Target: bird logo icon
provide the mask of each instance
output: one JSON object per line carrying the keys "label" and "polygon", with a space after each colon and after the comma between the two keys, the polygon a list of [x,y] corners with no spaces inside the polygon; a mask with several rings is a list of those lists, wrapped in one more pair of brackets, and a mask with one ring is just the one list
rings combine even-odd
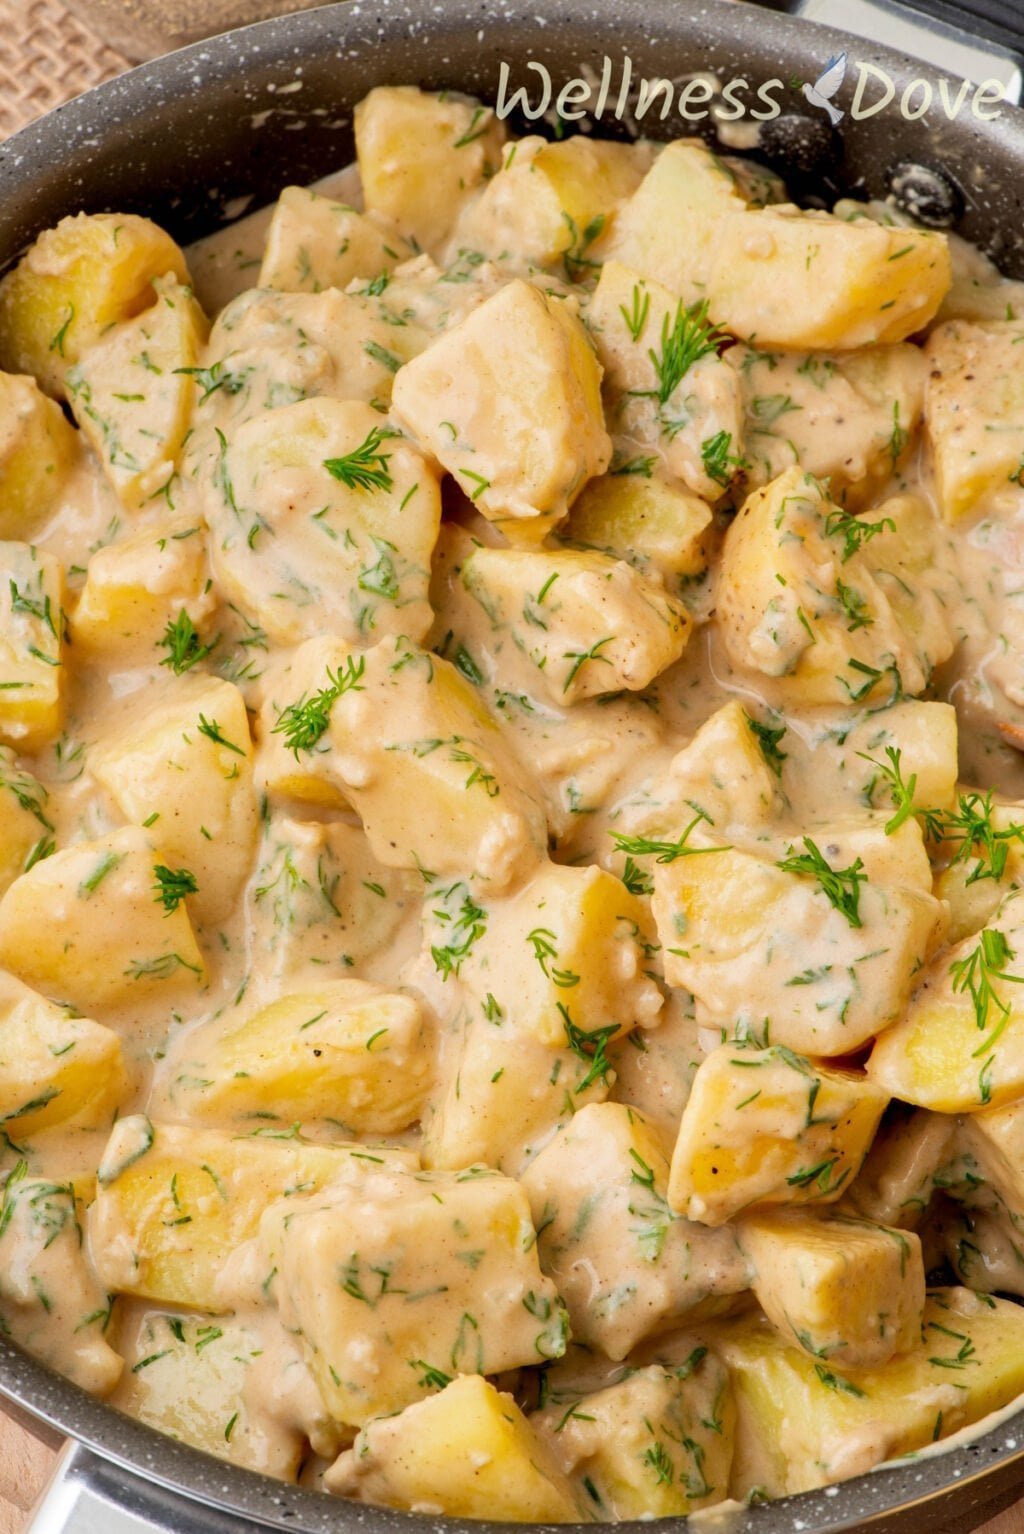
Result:
{"label": "bird logo icon", "polygon": [[814,83],[802,85],[802,94],[812,105],[825,110],[834,126],[839,124],[845,115],[843,110],[834,105],[833,100],[843,83],[847,69],[847,54],[844,50],[838,57],[832,57]]}

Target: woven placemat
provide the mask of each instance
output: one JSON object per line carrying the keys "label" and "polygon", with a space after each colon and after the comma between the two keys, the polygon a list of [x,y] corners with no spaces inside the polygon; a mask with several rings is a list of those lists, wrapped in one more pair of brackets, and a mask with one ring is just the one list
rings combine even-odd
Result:
{"label": "woven placemat", "polygon": [[5,138],[55,106],[129,68],[129,60],[103,42],[89,27],[70,14],[60,0],[0,0],[0,138]]}

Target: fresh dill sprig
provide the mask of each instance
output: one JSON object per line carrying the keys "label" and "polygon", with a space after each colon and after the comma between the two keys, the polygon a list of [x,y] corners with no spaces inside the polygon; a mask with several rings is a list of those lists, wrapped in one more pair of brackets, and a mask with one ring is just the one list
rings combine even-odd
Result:
{"label": "fresh dill sprig", "polygon": [[468,886],[457,882],[444,891],[441,897],[444,903],[433,910],[433,916],[438,922],[446,925],[447,944],[431,945],[431,953],[436,970],[445,982],[449,977],[458,976],[462,963],[487,929],[487,913],[473,898]]}
{"label": "fresh dill sprig", "polygon": [[706,299],[689,306],[678,303],[673,319],[667,313],[663,319],[660,350],[650,349],[648,353],[657,377],[656,397],[661,407],[666,404],[690,369],[705,356],[717,352],[724,338],[724,332],[708,319],[708,303]]}
{"label": "fresh dill sprig", "polygon": [[615,832],[610,833],[617,849],[633,856],[652,856],[658,864],[667,865],[683,857],[715,853],[731,850],[725,846],[693,847],[688,845],[688,839],[693,830],[701,821],[710,822],[706,813],[698,811],[677,840],[672,841],[641,836],[632,836]]}
{"label": "fresh dill sprig", "polygon": [[837,507],[828,512],[825,518],[824,529],[827,536],[843,539],[843,549],[840,557],[843,564],[860,551],[864,544],[884,532],[895,532],[895,523],[891,518],[885,517],[873,522],[866,521],[841,508]]}
{"label": "fresh dill sprig", "polygon": [[607,1045],[620,1029],[616,1023],[588,1031],[581,1028],[573,1021],[568,1006],[559,1001],[557,1007],[562,1019],[568,1047],[588,1068],[584,1078],[574,1089],[576,1095],[580,1095],[597,1081],[606,1081],[613,1064],[607,1057]]}
{"label": "fresh dill sprig", "polygon": [[743,713],[749,728],[757,741],[764,761],[776,777],[781,779],[784,763],[789,754],[779,748],[787,732],[786,724],[775,727],[755,719],[748,714]]}
{"label": "fresh dill sprig", "polygon": [[892,797],[894,813],[884,826],[885,835],[893,835],[915,811],[914,798],[917,782],[917,775],[913,774],[905,781],[901,770],[902,751],[890,745],[885,747],[886,762],[881,762],[866,753],[861,752],[857,754],[876,769],[876,774],[868,785],[866,791],[869,802],[873,802],[874,794],[879,782],[884,782]]}
{"label": "fresh dill sprig", "polygon": [[165,865],[157,864],[154,868],[154,887],[157,903],[162,904],[167,914],[173,913],[187,895],[195,895],[198,891],[198,884],[194,875],[188,870],[184,868],[173,870]]}
{"label": "fresh dill sprig", "polygon": [[1014,822],[1000,829],[993,822],[993,793],[991,789],[983,795],[975,791],[959,795],[954,811],[926,810],[919,812],[927,835],[932,840],[956,843],[956,850],[951,860],[952,865],[967,863],[973,856],[977,862],[965,881],[970,884],[986,879],[1000,880],[1005,874],[1011,842],[1024,843],[1024,824]]}
{"label": "fresh dill sprig", "polygon": [[994,982],[999,981],[1011,984],[1024,984],[1024,976],[1009,973],[1006,967],[1016,956],[1004,933],[995,927],[981,930],[977,945],[965,957],[950,964],[949,971],[954,993],[970,995],[978,1029],[984,1031],[989,1027],[991,1016],[995,1013],[995,1029],[975,1054],[988,1050],[1003,1031],[1010,1018],[1010,1005],[998,994]]}
{"label": "fresh dill sprig", "polygon": [[220,635],[216,636],[210,643],[204,645],[188,613],[183,609],[175,620],[169,619],[163,636],[157,643],[168,651],[167,655],[160,661],[160,665],[170,667],[176,675],[181,675],[209,656],[219,643]]}
{"label": "fresh dill sprig", "polygon": [[393,480],[388,467],[391,455],[381,452],[381,445],[387,438],[395,436],[395,431],[385,427],[373,427],[363,442],[349,453],[340,457],[323,460],[323,466],[332,477],[351,489],[390,491],[393,487]]}
{"label": "fresh dill sprig", "polygon": [[309,696],[304,695],[296,702],[285,707],[279,715],[272,732],[285,736],[285,745],[298,758],[301,752],[312,752],[328,728],[333,705],[345,692],[363,690],[360,684],[365,670],[365,656],[351,657],[334,673],[327,669],[328,685]]}
{"label": "fresh dill sprig", "polygon": [[833,907],[843,915],[851,927],[862,927],[862,922],[859,911],[860,889],[866,878],[862,861],[859,857],[847,869],[833,870],[812,838],[803,836],[804,853],[796,854],[791,846],[788,857],[776,864],[783,871],[814,878]]}

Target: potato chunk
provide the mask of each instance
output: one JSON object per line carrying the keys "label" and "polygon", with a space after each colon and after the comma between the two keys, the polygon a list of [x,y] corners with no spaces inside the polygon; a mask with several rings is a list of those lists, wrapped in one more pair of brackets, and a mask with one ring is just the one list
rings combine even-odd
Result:
{"label": "potato chunk", "polygon": [[333,1418],[355,1426],[413,1403],[455,1373],[496,1373],[562,1356],[567,1340],[566,1316],[553,1284],[541,1275],[526,1195],[514,1181],[480,1166],[462,1174],[405,1172],[367,1164],[362,1178],[339,1179],[318,1198],[270,1209],[261,1224],[261,1241],[268,1267],[278,1269],[271,1285],[286,1329],[302,1336],[306,1357]]}
{"label": "potato chunk", "polygon": [[172,516],[156,525],[146,527],[96,551],[88,563],[85,583],[70,625],[73,644],[93,653],[109,655],[135,647],[149,650],[152,661],[186,670],[196,663],[214,636],[207,633],[207,621],[213,605],[208,569],[205,530],[194,517]]}
{"label": "potato chunk", "polygon": [[427,599],[430,561],[440,522],[438,482],[420,454],[384,424],[377,411],[359,402],[319,398],[301,401],[252,418],[223,446],[220,473],[208,498],[212,557],[216,577],[229,598],[279,644],[293,644],[321,633],[335,633],[352,643],[366,643],[381,635],[402,633],[419,640],[433,617]]}
{"label": "potato chunk", "polygon": [[91,754],[90,765],[97,780],[110,792],[122,814],[134,824],[148,827],[164,858],[192,875],[196,889],[189,891],[197,918],[205,923],[223,916],[231,907],[250,868],[256,844],[258,812],[253,786],[252,753],[246,709],[241,693],[234,685],[216,678],[197,676],[182,678],[167,694],[106,738]]}
{"label": "potato chunk", "polygon": [[866,536],[858,521],[831,502],[817,481],[794,467],[749,497],[727,533],[722,558],[718,613],[727,650],[733,662],[775,679],[785,698],[804,705],[877,702],[923,691],[935,666],[950,656],[954,642],[946,604],[940,591],[934,517],[924,503],[907,496],[886,503]]}
{"label": "potato chunk", "polygon": [[865,802],[876,808],[897,807],[890,786],[879,769],[892,765],[887,750],[898,751],[900,771],[906,784],[915,778],[914,803],[918,807],[946,810],[954,807],[958,772],[958,734],[956,710],[950,703],[917,700],[900,702],[882,710],[871,709],[848,730],[836,744],[838,767],[849,787]]}
{"label": "potato chunk", "polygon": [[499,1392],[476,1373],[454,1378],[440,1393],[410,1406],[398,1414],[376,1419],[363,1428],[353,1445],[326,1473],[325,1486],[339,1495],[363,1502],[415,1512],[528,1523],[577,1523],[583,1515],[567,1479],[560,1471],[553,1456],[510,1396]]}
{"label": "potato chunk", "polygon": [[867,1068],[871,1077],[892,1094],[908,1102],[944,1113],[970,1113],[987,1106],[1005,1104],[1024,1093],[1024,967],[1017,955],[1024,959],[1024,893],[1011,894],[987,926],[937,957],[924,969],[905,1016],[877,1040]]}
{"label": "potato chunk", "polygon": [[105,1340],[104,1333],[110,1318],[111,1301],[89,1269],[82,1246],[82,1202],[72,1181],[60,1182],[28,1175],[28,1163],[22,1159],[8,1175],[0,1208],[0,1323],[2,1330],[34,1356],[95,1395],[108,1395],[122,1372],[122,1359]]}
{"label": "potato chunk", "polygon": [[47,519],[58,498],[79,451],[78,437],[58,406],[41,392],[33,378],[0,373],[0,540],[32,537]]}
{"label": "potato chunk", "polygon": [[450,231],[459,212],[481,183],[499,169],[504,130],[491,109],[455,92],[428,93],[411,86],[376,86],[355,108],[355,135],[359,172],[367,209],[394,222],[403,235],[430,251],[439,246]]}
{"label": "potato chunk", "polygon": [[889,1098],[884,1090],[861,1075],[824,1066],[777,1046],[757,1050],[726,1043],[712,1051],[699,1066],[684,1112],[672,1160],[668,1199],[672,1208],[703,1224],[722,1225],[740,1211],[778,1204],[833,1202],[858,1172]]}
{"label": "potato chunk", "polygon": [[499,290],[396,374],[393,396],[394,412],[421,447],[441,463],[485,516],[516,536],[537,542],[564,517],[584,482],[608,468],[612,450],[604,425],[600,394],[601,370],[571,301],[548,297],[518,278]]}
{"label": "potato chunk", "polygon": [[735,1415],[728,1378],[722,1365],[700,1346],[693,1353],[694,1362],[677,1370],[654,1366],[638,1369],[602,1390],[566,1402],[560,1399],[529,1419],[574,1485],[581,1502],[601,1522],[681,1516],[723,1500],[727,1494],[734,1439]]}
{"label": "potato chunk", "polygon": [[24,542],[0,543],[0,739],[21,751],[38,752],[59,730],[63,709],[65,624],[63,606],[63,571],[55,558]]}
{"label": "potato chunk", "polygon": [[543,812],[528,790],[525,777],[498,725],[488,714],[472,685],[449,663],[400,639],[386,640],[367,653],[358,684],[339,696],[331,711],[332,771],[361,817],[373,852],[384,865],[427,871],[441,879],[471,874],[497,892],[535,866],[546,844]]}
{"label": "potato chunk", "polygon": [[41,861],[13,882],[0,902],[0,961],[35,989],[87,1011],[152,998],[157,987],[170,1000],[183,990],[196,990],[206,977],[204,965],[184,903],[169,911],[163,906],[156,871],[163,859],[142,829],[129,827],[96,840],[80,842]]}
{"label": "potato chunk", "polygon": [[927,436],[942,515],[951,524],[982,509],[992,498],[1019,487],[1024,471],[1024,386],[1021,379],[1019,347],[1024,339],[1024,329],[1019,320],[980,325],[957,320],[938,327],[929,338],[925,353],[929,366],[926,402]]}
{"label": "potato chunk", "polygon": [[304,745],[293,727],[304,707],[330,692],[359,667],[358,659],[353,660],[350,645],[338,638],[325,634],[305,641],[294,649],[272,659],[260,682],[261,703],[257,729],[256,775],[258,786],[273,796],[336,810],[346,808],[347,798],[330,773],[329,739],[324,736]]}
{"label": "potato chunk", "polygon": [[599,553],[570,550],[547,552],[480,547],[462,564],[461,581],[483,610],[497,634],[507,634],[537,670],[536,683],[551,701],[564,706],[605,693],[641,689],[681,656],[693,625],[684,608],[631,566]]}
{"label": "potato chunk", "polygon": [[[804,837],[779,864],[728,846],[655,864],[653,907],[665,955],[666,980],[694,992],[709,1022],[727,1028],[760,1029],[769,1021],[772,1040],[805,1053],[843,1055],[870,1040],[902,1015],[942,913],[936,900],[918,889],[870,883],[856,860],[843,868],[839,843],[831,862],[817,841]],[[833,902],[815,869],[828,878],[834,862],[846,879]]]}
{"label": "potato chunk", "polygon": [[813,1358],[827,1359],[843,1369],[881,1367],[897,1353],[909,1352],[920,1342],[925,1280],[920,1241],[915,1234],[851,1218],[787,1211],[745,1218],[739,1226],[738,1240],[754,1269],[753,1288],[760,1305],[788,1343],[794,1341]]}
{"label": "potato chunk", "polygon": [[573,1339],[619,1361],[645,1338],[662,1332],[674,1322],[713,1313],[717,1302],[748,1287],[748,1271],[730,1233],[717,1233],[679,1218],[666,1202],[670,1162],[659,1131],[635,1110],[616,1102],[585,1106],[539,1154],[522,1176],[538,1232],[541,1267],[553,1278],[567,1306]]}
{"label": "potato chunk", "polygon": [[316,293],[327,288],[343,289],[356,278],[376,279],[413,254],[411,245],[396,231],[346,205],[309,189],[292,185],[281,192],[268,229],[257,286],[292,292],[304,291]]}
{"label": "potato chunk", "polygon": [[324,1120],[354,1133],[395,1134],[418,1119],[432,1076],[431,1041],[419,1003],[412,995],[388,990],[356,979],[344,979],[283,997],[249,1014],[236,1010],[188,1032],[172,1045],[161,1070],[162,1090],[158,1089],[152,1111],[165,1117],[212,1125],[258,1120],[287,1129],[290,1124]]}
{"label": "potato chunk", "polygon": [[595,548],[618,559],[627,559],[643,572],[659,572],[671,591],[675,579],[700,573],[706,563],[701,537],[712,522],[712,511],[705,501],[664,476],[612,471],[610,475],[591,480],[574,503],[562,533],[567,542]]}
{"label": "potato chunk", "polygon": [[1012,1302],[979,1297],[965,1289],[942,1289],[928,1296],[921,1341],[915,1349],[874,1370],[845,1370],[838,1359],[824,1364],[784,1341],[766,1320],[754,1315],[719,1324],[712,1343],[730,1370],[738,1409],[736,1446],[730,1493],[742,1499],[755,1487],[773,1497],[796,1493],[864,1473],[884,1460],[920,1449],[1008,1404],[1024,1387],[1024,1312]]}
{"label": "potato chunk", "polygon": [[159,493],[170,481],[189,426],[196,392],[194,377],[201,349],[207,338],[208,321],[190,291],[171,276],[153,281],[158,301],[142,314],[117,324],[84,351],[80,361],[67,370],[65,388],[76,420],[95,451],[115,492],[126,507],[132,510]]}
{"label": "potato chunk", "polygon": [[16,267],[0,281],[0,366],[9,371],[32,374],[48,394],[61,398],[67,369],[113,325],[137,315],[154,302],[154,280],[169,274],[185,285],[190,281],[182,252],[167,233],[146,218],[130,214],[79,214],[42,233]]}
{"label": "potato chunk", "polygon": [[[315,1191],[343,1174],[359,1175],[364,1164],[355,1154],[359,1147],[313,1145],[292,1137],[260,1138],[260,1129],[242,1137],[194,1128],[154,1124],[142,1114],[120,1119],[113,1129],[98,1174],[99,1190],[87,1218],[90,1249],[99,1277],[109,1290],[217,1313],[232,1308],[233,1296],[218,1286],[227,1260],[241,1244],[256,1235],[263,1211],[277,1198]],[[387,1151],[379,1154],[409,1161],[408,1153]]]}
{"label": "potato chunk", "polygon": [[946,236],[909,227],[885,227],[866,220],[850,222],[830,214],[787,208],[728,213],[719,223],[706,293],[712,316],[734,334],[763,348],[844,351],[877,344],[898,342],[923,329],[934,316],[953,279]]}
{"label": "potato chunk", "polygon": [[7,973],[0,972],[0,1120],[12,1136],[29,1135],[70,1121],[90,1127],[104,1125],[127,1094],[128,1085],[119,1036],[110,1029],[52,1004]]}
{"label": "potato chunk", "polygon": [[48,816],[49,795],[45,787],[30,773],[18,766],[15,754],[9,747],[0,746],[0,896],[31,861],[38,860],[46,848],[53,849],[53,826]]}

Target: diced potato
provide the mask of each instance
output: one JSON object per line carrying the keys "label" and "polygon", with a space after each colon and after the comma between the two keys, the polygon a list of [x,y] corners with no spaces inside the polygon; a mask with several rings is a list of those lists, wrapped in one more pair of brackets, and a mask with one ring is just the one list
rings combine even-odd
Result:
{"label": "diced potato", "polygon": [[497,258],[514,251],[516,260],[548,267],[560,263],[569,282],[588,278],[596,267],[591,248],[613,222],[617,208],[636,191],[655,154],[654,145],[644,142],[627,144],[575,135],[555,143],[531,134],[506,148],[502,168],[487,182],[481,196],[469,206],[457,229],[459,243],[489,252]]}
{"label": "diced potato", "polygon": [[738,1413],[731,1495],[742,1499],[755,1488],[771,1497],[796,1493],[864,1473],[885,1460],[921,1449],[1007,1404],[1024,1389],[1024,1312],[1012,1302],[980,1297],[964,1289],[944,1289],[933,1292],[926,1302],[921,1343],[914,1349],[876,1370],[840,1370],[839,1360],[822,1363],[784,1341],[767,1321],[756,1315],[720,1323],[712,1343],[731,1371]]}
{"label": "diced potato", "polygon": [[642,1339],[662,1332],[673,1323],[712,1313],[718,1301],[749,1286],[748,1266],[737,1252],[732,1233],[718,1233],[679,1218],[668,1206],[669,1159],[659,1131],[634,1109],[610,1101],[584,1107],[539,1154],[522,1176],[536,1226],[541,1267],[553,1278],[568,1309],[573,1339],[615,1360],[623,1360]]}
{"label": "diced potato", "polygon": [[600,255],[628,265],[644,277],[661,283],[688,304],[699,301],[704,295],[718,229],[726,214],[742,211],[750,201],[772,197],[771,178],[761,171],[764,185],[755,187],[750,176],[755,167],[721,159],[696,139],[675,141],[661,150],[637,192],[619,212],[609,238],[600,244]]}
{"label": "diced potato", "polygon": [[301,1335],[308,1362],[333,1418],[359,1427],[373,1417],[398,1410],[434,1391],[454,1373],[493,1374],[562,1356],[567,1342],[567,1320],[553,1283],[541,1275],[526,1195],[516,1182],[481,1166],[460,1174],[407,1172],[365,1162],[363,1177],[340,1179],[316,1199],[274,1206],[261,1221],[261,1244],[268,1270],[277,1269],[271,1285],[286,1330]]}
{"label": "diced potato", "polygon": [[580,1501],[600,1522],[680,1516],[724,1500],[727,1494],[734,1439],[735,1413],[726,1371],[706,1349],[698,1348],[695,1367],[675,1371],[655,1366],[637,1369],[611,1386],[568,1403],[560,1401],[531,1416],[530,1420],[577,1489]]}
{"label": "diced potato", "polygon": [[794,467],[749,497],[727,533],[723,551],[717,611],[726,648],[733,662],[778,680],[785,696],[802,705],[874,702],[923,691],[934,667],[952,653],[954,642],[947,610],[929,581],[935,560],[934,520],[925,504],[907,496],[886,503],[867,544],[856,520],[833,504],[815,479]]}
{"label": "diced potato", "polygon": [[40,861],[14,881],[0,901],[0,962],[38,991],[87,1011],[152,998],[157,987],[171,999],[183,990],[196,990],[205,979],[205,968],[184,903],[165,910],[156,871],[163,859],[144,830],[128,827],[96,840],[80,842]]}
{"label": "diced potato", "polygon": [[[993,833],[991,850],[998,862],[994,862],[984,844],[952,840],[944,842],[942,850],[952,859],[937,877],[934,888],[937,897],[948,902],[950,914],[947,942],[955,943],[989,924],[1005,897],[1024,880],[1024,803],[993,803],[991,794],[983,796],[969,790],[960,794],[960,809],[970,815],[972,811],[988,821]],[[999,859],[1003,859],[1000,873],[996,871]]]}
{"label": "diced potato", "polygon": [[287,1128],[291,1123],[325,1120],[354,1134],[394,1134],[417,1121],[432,1079],[432,1043],[419,1002],[410,994],[391,991],[354,979],[344,979],[284,997],[247,1015],[238,1009],[192,1030],[171,1045],[152,1110],[159,1116],[213,1125],[254,1120]]}
{"label": "diced potato", "polygon": [[171,478],[190,423],[196,392],[195,378],[200,352],[207,338],[208,322],[189,289],[170,276],[153,280],[157,303],[140,315],[117,324],[84,351],[80,360],[66,372],[65,387],[75,418],[96,453],[115,492],[126,507],[133,510],[162,491]]}
{"label": "diced potato", "polygon": [[73,1120],[77,1125],[105,1125],[127,1094],[128,1085],[119,1036],[110,1029],[52,1004],[9,975],[0,971],[0,1121],[12,1136],[29,1135]]}
{"label": "diced potato", "polygon": [[257,287],[291,291],[319,292],[327,288],[343,289],[356,278],[376,279],[412,254],[412,249],[399,233],[346,205],[309,189],[292,185],[280,192],[267,233]]}
{"label": "diced potato", "polygon": [[820,844],[812,839],[788,847],[793,857],[806,860],[795,871],[733,847],[693,848],[699,854],[655,862],[653,908],[664,952],[666,980],[692,991],[703,1005],[708,1022],[733,1030],[740,1025],[757,1032],[769,1021],[771,1040],[802,1052],[835,1056],[853,1051],[898,1019],[907,1005],[914,978],[928,952],[943,911],[935,899],[918,889],[869,883],[855,862],[838,870],[847,876],[833,903],[812,867],[832,868],[825,835]]}
{"label": "diced potato", "polygon": [[97,780],[109,791],[122,814],[134,824],[150,829],[162,859],[191,873],[196,888],[188,891],[198,918],[206,924],[229,911],[250,869],[257,837],[258,811],[253,785],[251,740],[243,696],[232,683],[198,674],[180,679],[168,693],[105,738],[90,755],[90,767]]}
{"label": "diced potato", "polygon": [[929,1113],[894,1101],[888,1109],[859,1174],[849,1188],[843,1204],[856,1213],[878,1224],[912,1229],[919,1225],[929,1207],[934,1190],[943,1184],[942,1173],[955,1157],[956,1121],[948,1116]]}
{"label": "diced potato", "polygon": [[924,328],[935,314],[953,279],[946,236],[916,228],[886,228],[866,220],[850,222],[830,214],[787,208],[728,213],[719,222],[706,290],[712,316],[738,337],[766,349],[843,350],[901,341]]}
{"label": "diced potato", "polygon": [[612,455],[600,401],[601,370],[572,301],[549,297],[518,278],[503,287],[396,374],[393,396],[395,413],[421,447],[451,473],[482,514],[519,538],[538,541],[563,518],[585,481],[606,471]]}
{"label": "diced potato", "polygon": [[[256,1235],[263,1211],[277,1199],[317,1190],[342,1175],[359,1175],[366,1164],[360,1147],[314,1145],[276,1131],[263,1138],[259,1129],[243,1137],[190,1127],[155,1125],[142,1114],[120,1119],[113,1129],[98,1173],[99,1189],[87,1217],[90,1247],[100,1280],[112,1291],[213,1312],[233,1308],[218,1284],[227,1260],[241,1244]],[[391,1150],[373,1154],[401,1160],[409,1154]]]}
{"label": "diced potato", "polygon": [[475,1373],[454,1378],[440,1393],[365,1426],[353,1445],[325,1474],[327,1489],[354,1500],[415,1512],[528,1523],[577,1523],[583,1515],[570,1486],[550,1452],[512,1399]]}
{"label": "diced potato", "polygon": [[55,558],[24,542],[0,542],[0,739],[21,751],[36,752],[59,731],[63,708],[65,623],[63,605],[63,571]]}
{"label": "diced potato", "polygon": [[609,1052],[615,1072],[615,1100],[638,1109],[672,1141],[675,1137],[692,1082],[704,1053],[700,1043],[694,999],[677,987],[668,993],[657,1027],[652,1030],[634,1031],[612,1045]]}
{"label": "diced potato", "polygon": [[914,777],[914,804],[921,808],[950,810],[954,805],[958,772],[958,736],[956,711],[949,702],[903,701],[881,710],[873,709],[844,733],[838,744],[838,766],[849,786],[871,807],[897,807],[880,769],[893,765],[887,754],[889,748],[899,752],[899,769],[906,785]]}
{"label": "diced potato", "polygon": [[287,745],[288,727],[300,709],[332,688],[332,678],[350,674],[353,663],[350,647],[342,640],[326,634],[305,641],[293,650],[273,660],[261,680],[261,703],[257,728],[256,777],[259,788],[274,796],[335,810],[346,808],[347,798],[329,772],[329,740],[323,737],[309,747]]}
{"label": "diced potato", "polygon": [[[189,669],[214,636],[207,633],[207,621],[213,604],[208,571],[205,531],[193,517],[178,516],[137,531],[98,550],[89,561],[85,583],[71,622],[73,645],[95,653],[113,653],[134,646],[151,651],[152,660]],[[167,647],[162,654],[156,648],[162,644]]]}
{"label": "diced potato", "polygon": [[438,481],[419,452],[392,430],[369,405],[318,398],[287,405],[250,419],[222,449],[221,466],[208,502],[213,567],[221,588],[237,607],[280,644],[293,644],[322,633],[334,633],[354,644],[397,632],[420,639],[433,618],[427,598],[430,560],[441,520]]}
{"label": "diced potato", "polygon": [[339,697],[331,710],[332,771],[361,818],[374,855],[385,865],[420,870],[442,879],[471,875],[497,892],[536,866],[546,846],[546,828],[542,810],[532,796],[510,746],[473,687],[450,663],[400,639],[386,640],[367,653],[358,684]]}
{"label": "diced potato", "polygon": [[110,1319],[111,1300],[90,1271],[82,1245],[82,1204],[73,1183],[28,1175],[28,1163],[21,1159],[7,1177],[0,1206],[0,1328],[34,1356],[95,1395],[108,1395],[122,1372],[122,1359],[103,1336]]}
{"label": "diced potato", "polygon": [[939,327],[930,337],[924,352],[929,365],[926,401],[926,429],[939,502],[944,518],[951,523],[977,513],[1001,492],[1014,492],[1024,477],[1024,385],[1021,380],[1019,348],[1024,340],[1024,328],[1019,320],[978,324],[955,320]]}
{"label": "diced potato", "polygon": [[169,235],[150,220],[133,214],[80,214],[67,217],[41,234],[17,266],[0,281],[0,366],[10,372],[32,374],[48,394],[61,398],[66,372],[111,327],[140,313],[154,302],[154,280],[169,274],[185,285],[190,281],[182,252]]}
{"label": "diced potato", "polygon": [[710,507],[696,495],[657,473],[615,472],[589,482],[575,502],[562,533],[566,542],[594,548],[617,558],[628,560],[644,571],[659,572],[670,587],[673,580],[699,574],[707,564],[701,539],[713,519]]}
{"label": "diced potato", "polygon": [[411,86],[376,86],[355,108],[355,135],[360,178],[367,210],[387,217],[418,247],[432,250],[440,245],[452,228],[460,210],[488,177],[499,169],[505,133],[492,110],[467,97],[453,92],[428,93]]}
{"label": "diced potato", "polygon": [[935,958],[924,970],[905,1016],[876,1041],[867,1069],[872,1079],[902,1100],[945,1113],[972,1113],[985,1106],[1005,1104],[1024,1093],[1024,971],[1017,956],[1024,957],[1024,893],[1010,894],[989,925]]}
{"label": "diced potato", "polygon": [[604,373],[605,392],[611,404],[610,419],[616,434],[641,450],[625,462],[638,472],[652,465],[642,450],[652,449],[670,474],[679,477],[690,491],[709,502],[719,499],[741,464],[742,397],[738,375],[718,356],[719,335],[708,323],[704,306],[686,308],[674,292],[615,260],[605,265],[586,317]]}
{"label": "diced potato", "polygon": [[749,486],[764,485],[795,464],[828,483],[831,497],[850,511],[867,505],[912,451],[922,411],[927,366],[920,348],[907,343],[827,356],[764,351],[738,345],[726,352],[726,360],[739,373],[745,416],[743,432],[746,482]]}
{"label": "diced potato", "polygon": [[738,1241],[753,1267],[752,1287],[763,1310],[788,1343],[795,1341],[810,1357],[829,1360],[842,1368],[880,1368],[897,1353],[909,1352],[919,1343],[925,1294],[925,1279],[920,1240],[915,1234],[848,1217],[786,1211],[744,1218],[739,1227]]}
{"label": "diced potato", "polygon": [[833,1202],[858,1172],[889,1098],[887,1092],[861,1075],[816,1063],[778,1046],[757,1050],[726,1043],[712,1051],[700,1065],[684,1112],[672,1160],[668,1199],[672,1208],[703,1224],[722,1225],[739,1212],[773,1205]]}
{"label": "diced potato", "polygon": [[660,989],[643,971],[652,949],[653,930],[648,908],[615,877],[594,866],[578,868],[547,863],[519,893],[483,909],[474,905],[471,922],[461,902],[468,892],[463,884],[427,900],[426,934],[441,976],[456,975],[465,991],[486,1013],[497,1013],[553,1049],[571,1046],[580,1030],[595,1040],[623,1035],[635,1026],[654,1026],[663,1004]]}
{"label": "diced potato", "polygon": [[28,538],[35,534],[51,513],[79,452],[78,437],[58,406],[41,392],[33,378],[0,373],[0,539]]}
{"label": "diced potato", "polygon": [[590,550],[529,551],[479,547],[462,565],[461,580],[498,633],[506,632],[537,669],[536,683],[551,701],[563,705],[621,690],[640,690],[681,656],[693,627],[686,610],[628,564]]}
{"label": "diced potato", "polygon": [[48,791],[30,773],[19,767],[14,752],[8,747],[0,745],[0,896],[26,867],[34,852],[37,859],[45,849],[54,847],[53,826],[48,817]]}
{"label": "diced potato", "polygon": [[957,1131],[959,1144],[974,1160],[985,1181],[994,1191],[996,1197],[1014,1218],[1024,1216],[1024,1100],[1017,1098],[1001,1107],[992,1108],[963,1120]]}
{"label": "diced potato", "polygon": [[[806,833],[818,846],[828,864],[834,868],[847,868],[855,865],[859,859],[864,877],[871,884],[890,889],[916,890],[929,897],[933,892],[933,873],[921,823],[912,816],[890,829],[891,815],[886,809],[830,819],[823,825],[807,822]],[[778,836],[762,838],[758,849],[761,856],[783,858],[793,850],[791,836]],[[936,912],[936,930],[947,936],[943,912]],[[803,846],[798,840],[795,850],[799,852]]]}

